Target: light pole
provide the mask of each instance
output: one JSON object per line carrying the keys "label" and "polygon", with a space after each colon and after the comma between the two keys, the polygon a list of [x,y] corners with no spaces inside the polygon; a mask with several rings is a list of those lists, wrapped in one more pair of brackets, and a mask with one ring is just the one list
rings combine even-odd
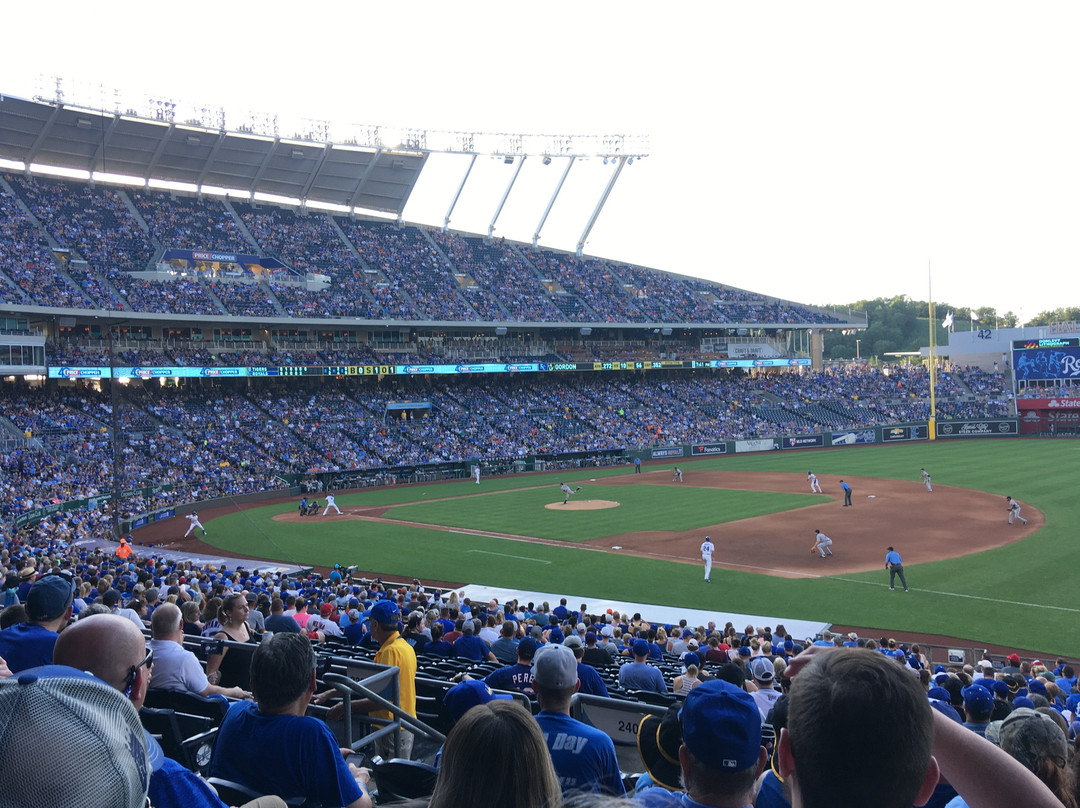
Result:
{"label": "light pole", "polygon": [[857,339],[855,340],[856,344],[857,353],[856,360],[861,359],[860,348],[861,339]]}

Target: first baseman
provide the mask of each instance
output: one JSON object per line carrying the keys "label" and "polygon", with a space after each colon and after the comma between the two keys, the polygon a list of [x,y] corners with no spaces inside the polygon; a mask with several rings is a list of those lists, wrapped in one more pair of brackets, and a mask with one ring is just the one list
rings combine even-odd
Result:
{"label": "first baseman", "polygon": [[932,492],[931,479],[931,475],[927,472],[925,468],[921,468],[921,475],[925,486],[928,492]]}
{"label": "first baseman", "polygon": [[823,493],[816,474],[808,470],[807,475],[807,480],[810,484],[811,492]]}
{"label": "first baseman", "polygon": [[[191,511],[186,517],[190,523],[188,530],[184,535],[185,538],[193,532],[197,528],[203,530],[204,536],[207,535],[207,532],[199,520],[198,515],[196,511]],[[1010,518],[1010,524],[1011,522],[1011,516]]]}
{"label": "first baseman", "polygon": [[1008,521],[1010,525],[1014,524],[1014,517],[1025,525],[1029,522],[1021,516],[1021,508],[1019,503],[1008,495],[1006,498],[1007,499],[1009,515]]}
{"label": "first baseman", "polygon": [[712,566],[712,556],[715,548],[709,536],[706,536],[704,541],[701,545],[700,549],[701,557],[704,563],[704,580],[709,583]]}
{"label": "first baseman", "polygon": [[560,486],[564,494],[564,500],[563,505],[567,504],[568,498],[581,490],[580,486],[576,490],[572,488],[565,483],[561,483]]}
{"label": "first baseman", "polygon": [[823,559],[827,556],[833,555],[831,548],[833,540],[824,534],[819,530],[815,528],[815,542],[810,551],[811,553],[818,552]]}

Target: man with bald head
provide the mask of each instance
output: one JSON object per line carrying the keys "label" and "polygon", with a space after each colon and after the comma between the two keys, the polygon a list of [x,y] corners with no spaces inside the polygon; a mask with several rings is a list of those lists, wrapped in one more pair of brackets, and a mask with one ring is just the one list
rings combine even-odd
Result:
{"label": "man with bald head", "polygon": [[251,694],[239,687],[226,687],[210,684],[204,671],[195,654],[183,647],[184,634],[181,610],[174,604],[166,602],[158,606],[151,618],[152,638],[148,644],[154,655],[154,670],[152,688],[156,690],[178,691],[204,696],[219,695],[235,699],[251,699]]}
{"label": "man with bald head", "polygon": [[[152,652],[148,652],[143,634],[126,618],[111,614],[100,614],[77,621],[62,632],[55,645],[53,659],[55,664],[69,666],[89,673],[125,694],[137,709],[141,708],[149,685],[154,658]],[[149,799],[154,808],[186,808],[191,805],[224,808],[224,804],[204,781],[179,763],[165,756],[159,744],[150,734],[145,734],[153,769],[150,779]]]}

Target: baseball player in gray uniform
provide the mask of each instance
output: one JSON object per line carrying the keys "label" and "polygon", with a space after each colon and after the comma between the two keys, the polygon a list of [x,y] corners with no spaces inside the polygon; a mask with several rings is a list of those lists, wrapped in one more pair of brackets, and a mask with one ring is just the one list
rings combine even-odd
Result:
{"label": "baseball player in gray uniform", "polygon": [[715,548],[708,535],[700,546],[701,557],[704,563],[704,580],[709,583],[710,579],[712,566],[712,556]]}
{"label": "baseball player in gray uniform", "polygon": [[921,475],[925,486],[928,492],[932,492],[931,479],[931,475],[927,472],[925,468],[921,468]]}
{"label": "baseball player in gray uniform", "polygon": [[823,559],[832,555],[831,546],[834,541],[819,530],[815,528],[815,542],[810,551],[811,553],[818,552]]}
{"label": "baseball player in gray uniform", "polygon": [[560,486],[564,494],[564,500],[563,505],[567,504],[568,498],[581,490],[580,486],[576,490],[572,488],[565,483],[561,483]]}
{"label": "baseball player in gray uniform", "polygon": [[810,484],[811,492],[823,493],[816,474],[808,470],[807,475],[807,480]]}
{"label": "baseball player in gray uniform", "polygon": [[1009,517],[1008,521],[1010,525],[1014,524],[1014,517],[1026,526],[1029,521],[1021,516],[1021,507],[1019,503],[1010,496],[1006,497],[1008,505]]}

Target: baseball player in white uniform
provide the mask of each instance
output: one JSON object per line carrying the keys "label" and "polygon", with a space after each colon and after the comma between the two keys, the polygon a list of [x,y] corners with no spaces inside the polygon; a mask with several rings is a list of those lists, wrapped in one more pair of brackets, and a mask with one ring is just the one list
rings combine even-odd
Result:
{"label": "baseball player in white uniform", "polygon": [[199,520],[198,514],[195,510],[186,515],[186,517],[189,521],[189,527],[187,531],[184,535],[185,538],[193,532],[197,528],[202,530],[205,536],[207,532]]}
{"label": "baseball player in white uniform", "polygon": [[565,483],[561,483],[560,486],[564,494],[564,505],[567,504],[568,498],[581,490],[580,486],[576,490],[572,488]]}
{"label": "baseball player in white uniform", "polygon": [[341,515],[342,513],[336,504],[334,495],[331,493],[326,494],[326,505],[323,511],[323,516],[326,516],[332,507],[338,515]]}
{"label": "baseball player in white uniform", "polygon": [[1010,525],[1014,524],[1014,517],[1026,526],[1029,521],[1021,516],[1021,509],[1020,504],[1009,496],[1006,497],[1008,503],[1009,515],[1009,523]]}
{"label": "baseball player in white uniform", "polygon": [[710,579],[712,566],[712,558],[715,548],[709,536],[706,536],[700,548],[701,557],[704,563],[704,580],[709,583]]}
{"label": "baseball player in white uniform", "polygon": [[823,493],[816,474],[815,474],[808,470],[807,476],[807,480],[810,484],[811,492]]}
{"label": "baseball player in white uniform", "polygon": [[832,556],[831,546],[834,541],[819,530],[815,529],[815,543],[811,549],[810,553],[818,552],[823,560],[827,555]]}
{"label": "baseball player in white uniform", "polygon": [[921,475],[925,486],[928,492],[932,492],[931,479],[931,475],[927,472],[925,468],[921,468]]}
{"label": "baseball player in white uniform", "polygon": [[673,482],[683,482],[683,472],[679,467],[675,466],[673,470]]}
{"label": "baseball player in white uniform", "polygon": [[478,463],[474,468],[475,482],[476,486],[480,484],[481,469]]}

